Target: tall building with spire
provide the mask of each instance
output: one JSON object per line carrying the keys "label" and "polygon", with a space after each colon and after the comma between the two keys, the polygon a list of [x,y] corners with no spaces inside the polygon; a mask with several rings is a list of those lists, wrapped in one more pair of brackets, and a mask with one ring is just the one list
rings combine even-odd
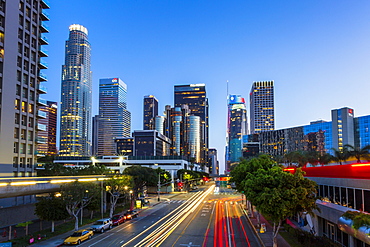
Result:
{"label": "tall building with spire", "polygon": [[131,133],[131,114],[127,109],[127,85],[119,78],[109,78],[107,79],[100,79],[99,88],[99,116],[97,122],[98,129],[97,130],[98,135],[96,148],[98,156],[106,156],[117,155],[115,138],[129,137]]}
{"label": "tall building with spire", "polygon": [[91,48],[88,39],[88,30],[82,25],[74,24],[69,27],[69,38],[66,42],[65,47],[65,63],[62,68],[61,102],[60,147],[59,156],[89,156],[91,153],[91,140],[92,118],[91,114],[92,98],[92,83],[90,65],[90,52]]}
{"label": "tall building with spire", "polygon": [[45,125],[38,122],[40,118],[44,118],[44,114],[38,111],[41,106],[46,106],[46,102],[41,95],[48,92],[44,84],[47,80],[46,76],[42,71],[48,68],[47,64],[44,58],[48,56],[45,45],[48,45],[48,39],[44,34],[49,32],[46,22],[50,20],[47,10],[49,6],[48,2],[44,0],[24,1],[8,0],[0,2],[0,148],[0,177],[27,176],[34,176],[36,160],[39,155],[37,152],[37,132],[41,130],[45,130]]}
{"label": "tall building with spire", "polygon": [[243,157],[242,151],[243,147],[243,136],[247,134],[248,130],[247,119],[247,112],[246,108],[245,99],[239,95],[228,95],[228,105],[227,136],[226,159],[226,171],[230,170],[231,164],[239,161],[241,157]]}
{"label": "tall building with spire", "polygon": [[253,82],[253,84],[250,93],[250,128],[251,134],[262,133],[260,132],[275,130],[274,100],[274,81],[261,81],[257,82]]}

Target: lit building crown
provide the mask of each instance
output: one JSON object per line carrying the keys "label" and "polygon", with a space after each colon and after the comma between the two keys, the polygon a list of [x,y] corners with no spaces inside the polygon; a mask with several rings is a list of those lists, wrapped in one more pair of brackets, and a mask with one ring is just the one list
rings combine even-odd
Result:
{"label": "lit building crown", "polygon": [[88,31],[87,28],[84,27],[84,26],[77,24],[73,24],[69,26],[69,30],[71,31],[75,30],[84,32],[87,36],[88,35]]}

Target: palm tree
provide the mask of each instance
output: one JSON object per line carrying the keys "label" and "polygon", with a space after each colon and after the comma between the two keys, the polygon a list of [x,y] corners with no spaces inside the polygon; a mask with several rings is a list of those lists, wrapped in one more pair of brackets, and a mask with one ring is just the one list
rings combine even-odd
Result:
{"label": "palm tree", "polygon": [[348,149],[345,147],[344,146],[342,150],[338,150],[334,148],[332,148],[333,152],[334,152],[333,159],[333,160],[339,162],[341,166],[343,164],[341,163],[345,161],[350,157]]}
{"label": "palm tree", "polygon": [[369,149],[370,151],[370,145],[368,145],[362,148],[351,146],[353,145],[347,144],[343,146],[347,149],[348,149],[349,155],[350,157],[354,157],[356,158],[358,163],[360,163],[362,158],[370,159]]}
{"label": "palm tree", "polygon": [[328,153],[325,153],[323,154],[318,157],[319,161],[319,162],[321,165],[325,165],[329,163],[329,162],[333,160],[333,156]]}

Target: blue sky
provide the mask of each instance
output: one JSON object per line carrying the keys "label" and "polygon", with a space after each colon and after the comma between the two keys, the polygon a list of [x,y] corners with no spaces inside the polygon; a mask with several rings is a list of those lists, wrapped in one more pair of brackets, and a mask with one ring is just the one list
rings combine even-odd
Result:
{"label": "blue sky", "polygon": [[275,80],[275,115],[277,129],[308,124],[311,121],[321,119],[330,120],[330,110],[347,106],[355,109],[355,116],[369,115],[370,63],[370,0],[348,1],[335,0],[321,1],[245,1],[145,0],[111,0],[107,1],[79,0],[64,0],[62,1],[50,1],[49,42],[49,68],[46,72],[49,80],[47,84],[50,93],[42,97],[60,102],[61,67],[64,62],[64,44],[68,36],[68,26],[72,24],[80,24],[87,27],[92,50],[93,94],[93,113],[97,115],[98,99],[98,82],[100,78],[119,77],[128,85],[128,108],[132,113],[132,130],[142,129],[143,96],[153,94],[159,101],[159,110],[162,114],[165,105],[173,105],[173,86],[182,84],[205,83],[210,105],[210,147],[218,148],[218,158],[223,167],[226,130],[226,80],[229,80],[229,93],[243,95],[249,103],[249,92],[253,81],[268,80]]}

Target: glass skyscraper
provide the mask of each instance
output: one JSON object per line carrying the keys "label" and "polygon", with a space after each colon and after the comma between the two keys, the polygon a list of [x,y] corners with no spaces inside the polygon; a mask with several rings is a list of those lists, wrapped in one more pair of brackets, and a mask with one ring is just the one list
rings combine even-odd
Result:
{"label": "glass skyscraper", "polygon": [[97,152],[97,156],[108,156],[117,154],[115,138],[129,137],[131,133],[131,114],[127,109],[127,85],[119,78],[110,78],[106,79],[100,79],[99,90],[99,110],[98,129]]}
{"label": "glass skyscraper", "polygon": [[90,65],[90,44],[88,40],[88,31],[83,25],[74,24],[69,27],[69,38],[66,42],[65,47],[65,63],[62,67],[61,102],[60,149],[59,156],[89,156],[91,153],[91,125],[92,119],[91,112],[92,98],[91,100],[92,90],[92,83]]}
{"label": "glass skyscraper", "polygon": [[143,129],[146,130],[154,130],[155,128],[155,117],[158,116],[158,100],[152,95],[147,95],[149,96],[144,96],[144,107],[143,112],[144,110],[143,123]]}
{"label": "glass skyscraper", "polygon": [[275,129],[274,104],[274,81],[263,81],[259,82],[253,82],[253,84],[250,93],[250,122],[251,134],[260,133],[266,131],[270,131]]}
{"label": "glass skyscraper", "polygon": [[208,111],[209,107],[208,102],[208,98],[206,97],[206,93],[205,84],[192,84],[188,85],[178,85],[174,86],[174,103],[175,107],[180,107],[187,104],[190,110],[190,115],[194,115],[200,117],[200,130],[201,134],[200,143],[200,151],[201,149],[200,162],[201,164],[206,165],[208,162],[209,135],[209,118]]}
{"label": "glass skyscraper", "polygon": [[226,169],[229,170],[231,163],[238,162],[242,156],[243,142],[243,136],[247,134],[248,129],[247,120],[247,112],[246,108],[245,99],[239,95],[228,95],[228,109],[227,132],[228,136],[227,137],[226,160],[227,165]]}
{"label": "glass skyscraper", "polygon": [[39,110],[39,116],[42,116],[39,121],[39,124],[43,124],[47,127],[45,131],[38,131],[37,141],[38,143],[38,153],[45,155],[57,155],[56,141],[57,121],[57,102],[47,101],[47,106],[42,106]]}

